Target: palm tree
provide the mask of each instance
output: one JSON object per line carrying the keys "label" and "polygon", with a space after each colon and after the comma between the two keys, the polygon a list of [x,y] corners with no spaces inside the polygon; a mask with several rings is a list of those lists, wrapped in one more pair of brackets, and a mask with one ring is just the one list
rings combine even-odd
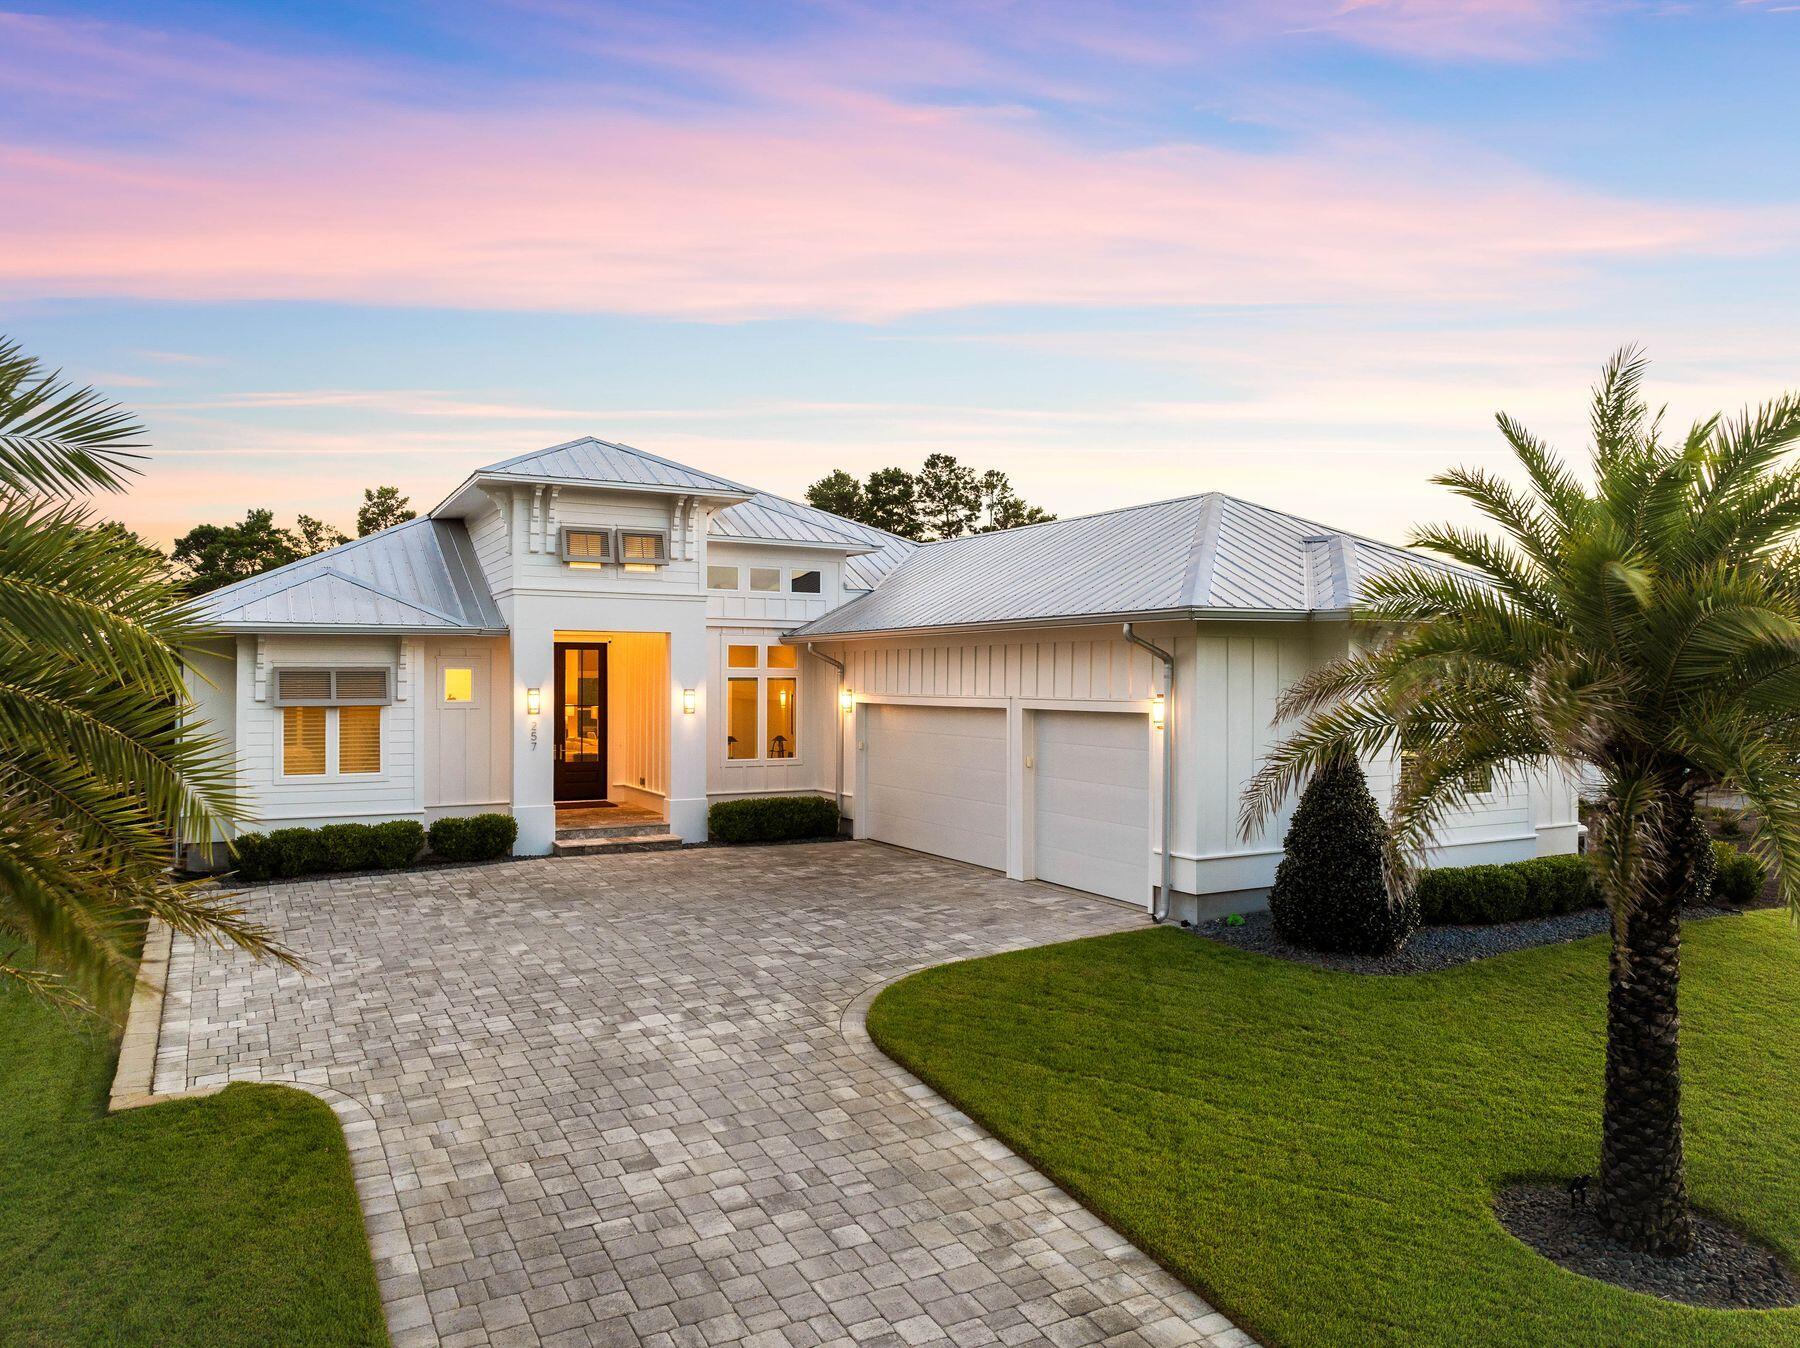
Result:
{"label": "palm tree", "polygon": [[116,528],[99,527],[83,500],[88,493],[121,490],[141,447],[141,429],[128,414],[87,388],[72,388],[8,341],[0,339],[0,981],[20,982],[62,999],[114,1010],[134,982],[133,937],[150,915],[184,932],[287,958],[228,898],[178,883],[169,872],[174,838],[211,838],[216,824],[235,817],[232,768],[217,742],[184,722],[191,709],[181,653],[208,635],[162,569],[159,556]]}
{"label": "palm tree", "polygon": [[1474,504],[1503,536],[1445,525],[1417,530],[1411,541],[1468,569],[1412,568],[1368,583],[1361,617],[1375,625],[1349,655],[1308,675],[1283,699],[1278,715],[1298,722],[1247,786],[1240,821],[1247,835],[1260,828],[1287,794],[1336,753],[1406,755],[1392,808],[1390,877],[1397,892],[1432,831],[1490,777],[1590,769],[1603,784],[1589,842],[1612,919],[1603,1128],[1595,1203],[1614,1235],[1634,1249],[1677,1253],[1692,1246],[1681,1124],[1677,1002],[1681,912],[1706,846],[1696,800],[1712,789],[1743,792],[1762,821],[1756,848],[1777,863],[1785,901],[1800,909],[1800,468],[1783,459],[1800,434],[1800,401],[1789,395],[1730,421],[1712,416],[1670,444],[1640,394],[1645,361],[1629,348],[1612,359],[1592,397],[1592,488],[1541,442],[1503,414],[1497,421],[1529,485],[1521,488],[1481,470],[1450,471],[1435,480]]}

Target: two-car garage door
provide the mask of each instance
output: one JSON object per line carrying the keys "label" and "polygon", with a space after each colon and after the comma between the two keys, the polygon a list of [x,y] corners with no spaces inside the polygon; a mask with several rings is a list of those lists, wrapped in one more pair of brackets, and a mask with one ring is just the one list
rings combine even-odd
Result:
{"label": "two-car garage door", "polygon": [[[1150,766],[1146,718],[1140,714],[1041,710],[1028,715],[1027,769],[1020,775],[1030,804],[1027,833],[1032,872],[1039,879],[1138,904],[1148,903],[1150,867]],[[1008,773],[1006,713],[998,708],[873,704],[864,707],[865,799],[858,808],[865,813],[867,837],[999,870],[1007,868]]]}

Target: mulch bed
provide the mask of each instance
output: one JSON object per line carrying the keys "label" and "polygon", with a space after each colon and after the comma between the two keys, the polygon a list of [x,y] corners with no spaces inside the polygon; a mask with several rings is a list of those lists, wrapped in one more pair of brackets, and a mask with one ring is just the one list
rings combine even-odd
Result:
{"label": "mulch bed", "polygon": [[[1565,942],[1608,932],[1610,928],[1607,910],[1596,908],[1558,916],[1482,926],[1422,926],[1398,953],[1382,956],[1327,954],[1292,945],[1277,935],[1268,910],[1245,914],[1241,925],[1230,926],[1224,918],[1210,919],[1192,928],[1200,935],[1234,947],[1331,970],[1372,975],[1403,975],[1436,971],[1527,948]],[[1684,908],[1684,920],[1721,916],[1741,911],[1711,907]]]}
{"label": "mulch bed", "polygon": [[1693,1217],[1697,1242],[1690,1253],[1673,1257],[1633,1252],[1609,1237],[1591,1205],[1571,1202],[1565,1185],[1538,1182],[1513,1184],[1496,1195],[1496,1215],[1510,1233],[1561,1267],[1575,1273],[1666,1300],[1715,1309],[1777,1309],[1800,1305],[1800,1281],[1772,1249],[1724,1223],[1695,1210]]}

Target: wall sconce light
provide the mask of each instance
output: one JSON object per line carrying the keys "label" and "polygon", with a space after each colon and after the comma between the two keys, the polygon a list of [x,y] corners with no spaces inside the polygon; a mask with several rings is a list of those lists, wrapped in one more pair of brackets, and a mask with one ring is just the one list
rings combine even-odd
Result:
{"label": "wall sconce light", "polygon": [[697,706],[697,690],[693,688],[683,688],[681,695],[681,704],[683,713],[689,715],[695,714]]}
{"label": "wall sconce light", "polygon": [[531,687],[526,690],[526,708],[528,716],[535,717],[540,716],[542,707],[541,689],[537,687]]}
{"label": "wall sconce light", "polygon": [[1156,729],[1161,730],[1166,726],[1166,700],[1163,692],[1155,695],[1151,711],[1152,724]]}
{"label": "wall sconce light", "polygon": [[840,707],[842,711],[849,712],[853,710],[855,704],[854,691],[846,686],[840,693]]}

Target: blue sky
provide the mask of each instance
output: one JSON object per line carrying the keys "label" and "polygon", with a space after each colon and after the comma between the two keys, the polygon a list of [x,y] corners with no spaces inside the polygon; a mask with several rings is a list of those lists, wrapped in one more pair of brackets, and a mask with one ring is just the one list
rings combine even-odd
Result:
{"label": "blue sky", "polygon": [[31,207],[0,214],[0,331],[142,411],[157,451],[138,490],[108,509],[157,539],[261,504],[349,523],[362,486],[394,481],[427,505],[473,466],[582,433],[619,439],[789,494],[834,466],[912,465],[936,449],[1009,471],[1027,497],[1065,515],[1216,487],[1385,537],[1455,510],[1427,478],[1449,463],[1503,464],[1490,416],[1503,407],[1578,450],[1583,389],[1613,346],[1643,342],[1676,419],[1772,395],[1797,381],[1800,8],[1780,3],[1556,3],[1552,0],[1226,0],[1210,4],[596,5],[531,0],[512,4],[54,5],[0,14],[0,195]]}

